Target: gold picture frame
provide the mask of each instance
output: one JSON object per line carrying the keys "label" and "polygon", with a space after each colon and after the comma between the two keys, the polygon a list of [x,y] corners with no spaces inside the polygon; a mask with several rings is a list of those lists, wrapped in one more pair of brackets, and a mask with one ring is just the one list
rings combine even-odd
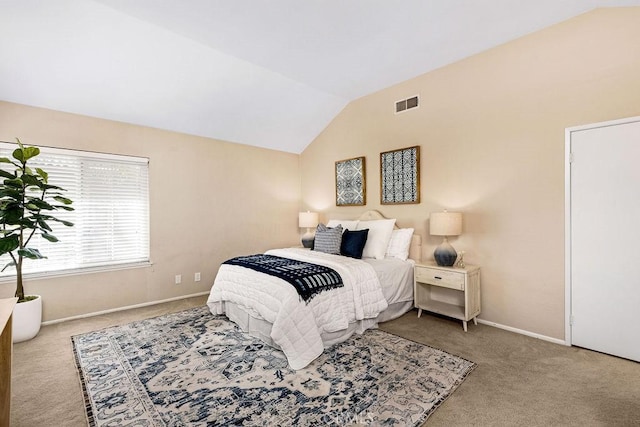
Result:
{"label": "gold picture frame", "polygon": [[336,206],[362,206],[366,205],[366,176],[365,178],[366,166],[365,157],[363,156],[335,162],[335,177],[336,199]]}
{"label": "gold picture frame", "polygon": [[385,152],[380,154],[380,200],[381,204],[416,204],[420,203],[420,146],[414,146]]}

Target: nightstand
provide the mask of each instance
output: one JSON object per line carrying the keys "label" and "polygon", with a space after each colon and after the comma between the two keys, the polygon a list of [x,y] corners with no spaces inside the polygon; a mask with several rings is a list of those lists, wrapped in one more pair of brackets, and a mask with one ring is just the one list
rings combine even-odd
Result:
{"label": "nightstand", "polygon": [[418,310],[418,317],[422,315],[422,310],[425,310],[462,320],[464,331],[467,332],[467,322],[472,319],[477,326],[477,317],[481,311],[480,298],[480,267],[467,264],[466,268],[444,267],[433,264],[416,263],[414,269],[414,305]]}

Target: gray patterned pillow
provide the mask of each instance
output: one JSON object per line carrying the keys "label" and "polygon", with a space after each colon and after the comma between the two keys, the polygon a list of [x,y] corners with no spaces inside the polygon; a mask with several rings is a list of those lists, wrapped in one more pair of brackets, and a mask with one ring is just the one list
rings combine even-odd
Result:
{"label": "gray patterned pillow", "polygon": [[341,245],[343,228],[340,224],[334,228],[328,228],[322,223],[317,226],[315,237],[313,250],[331,254],[340,254],[340,249]]}

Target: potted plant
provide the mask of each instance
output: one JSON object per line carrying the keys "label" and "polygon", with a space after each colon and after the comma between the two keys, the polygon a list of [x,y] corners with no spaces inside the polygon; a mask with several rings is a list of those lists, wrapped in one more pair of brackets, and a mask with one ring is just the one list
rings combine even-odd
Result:
{"label": "potted plant", "polygon": [[36,336],[40,329],[42,304],[40,295],[25,295],[23,284],[23,263],[26,258],[35,260],[45,258],[38,249],[29,246],[35,234],[39,233],[43,238],[51,242],[59,241],[52,233],[51,222],[57,222],[67,226],[74,226],[71,222],[56,218],[50,213],[60,209],[69,211],[73,210],[71,200],[62,196],[64,189],[48,183],[48,174],[40,168],[31,169],[28,165],[28,161],[39,155],[41,151],[36,147],[26,147],[17,139],[18,147],[12,153],[12,159],[0,156],[0,255],[9,254],[12,260],[3,267],[2,272],[8,267],[16,267],[16,296],[18,300],[14,313],[13,330],[15,342],[25,341]]}

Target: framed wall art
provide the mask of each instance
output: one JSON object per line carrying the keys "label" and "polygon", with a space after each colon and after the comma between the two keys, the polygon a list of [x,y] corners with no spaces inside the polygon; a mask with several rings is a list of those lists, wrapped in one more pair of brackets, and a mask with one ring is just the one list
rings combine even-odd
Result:
{"label": "framed wall art", "polygon": [[337,206],[358,206],[366,204],[365,160],[365,156],[335,162],[336,205]]}
{"label": "framed wall art", "polygon": [[414,146],[406,148],[380,153],[381,189],[381,204],[415,204],[420,203],[420,146]]}

